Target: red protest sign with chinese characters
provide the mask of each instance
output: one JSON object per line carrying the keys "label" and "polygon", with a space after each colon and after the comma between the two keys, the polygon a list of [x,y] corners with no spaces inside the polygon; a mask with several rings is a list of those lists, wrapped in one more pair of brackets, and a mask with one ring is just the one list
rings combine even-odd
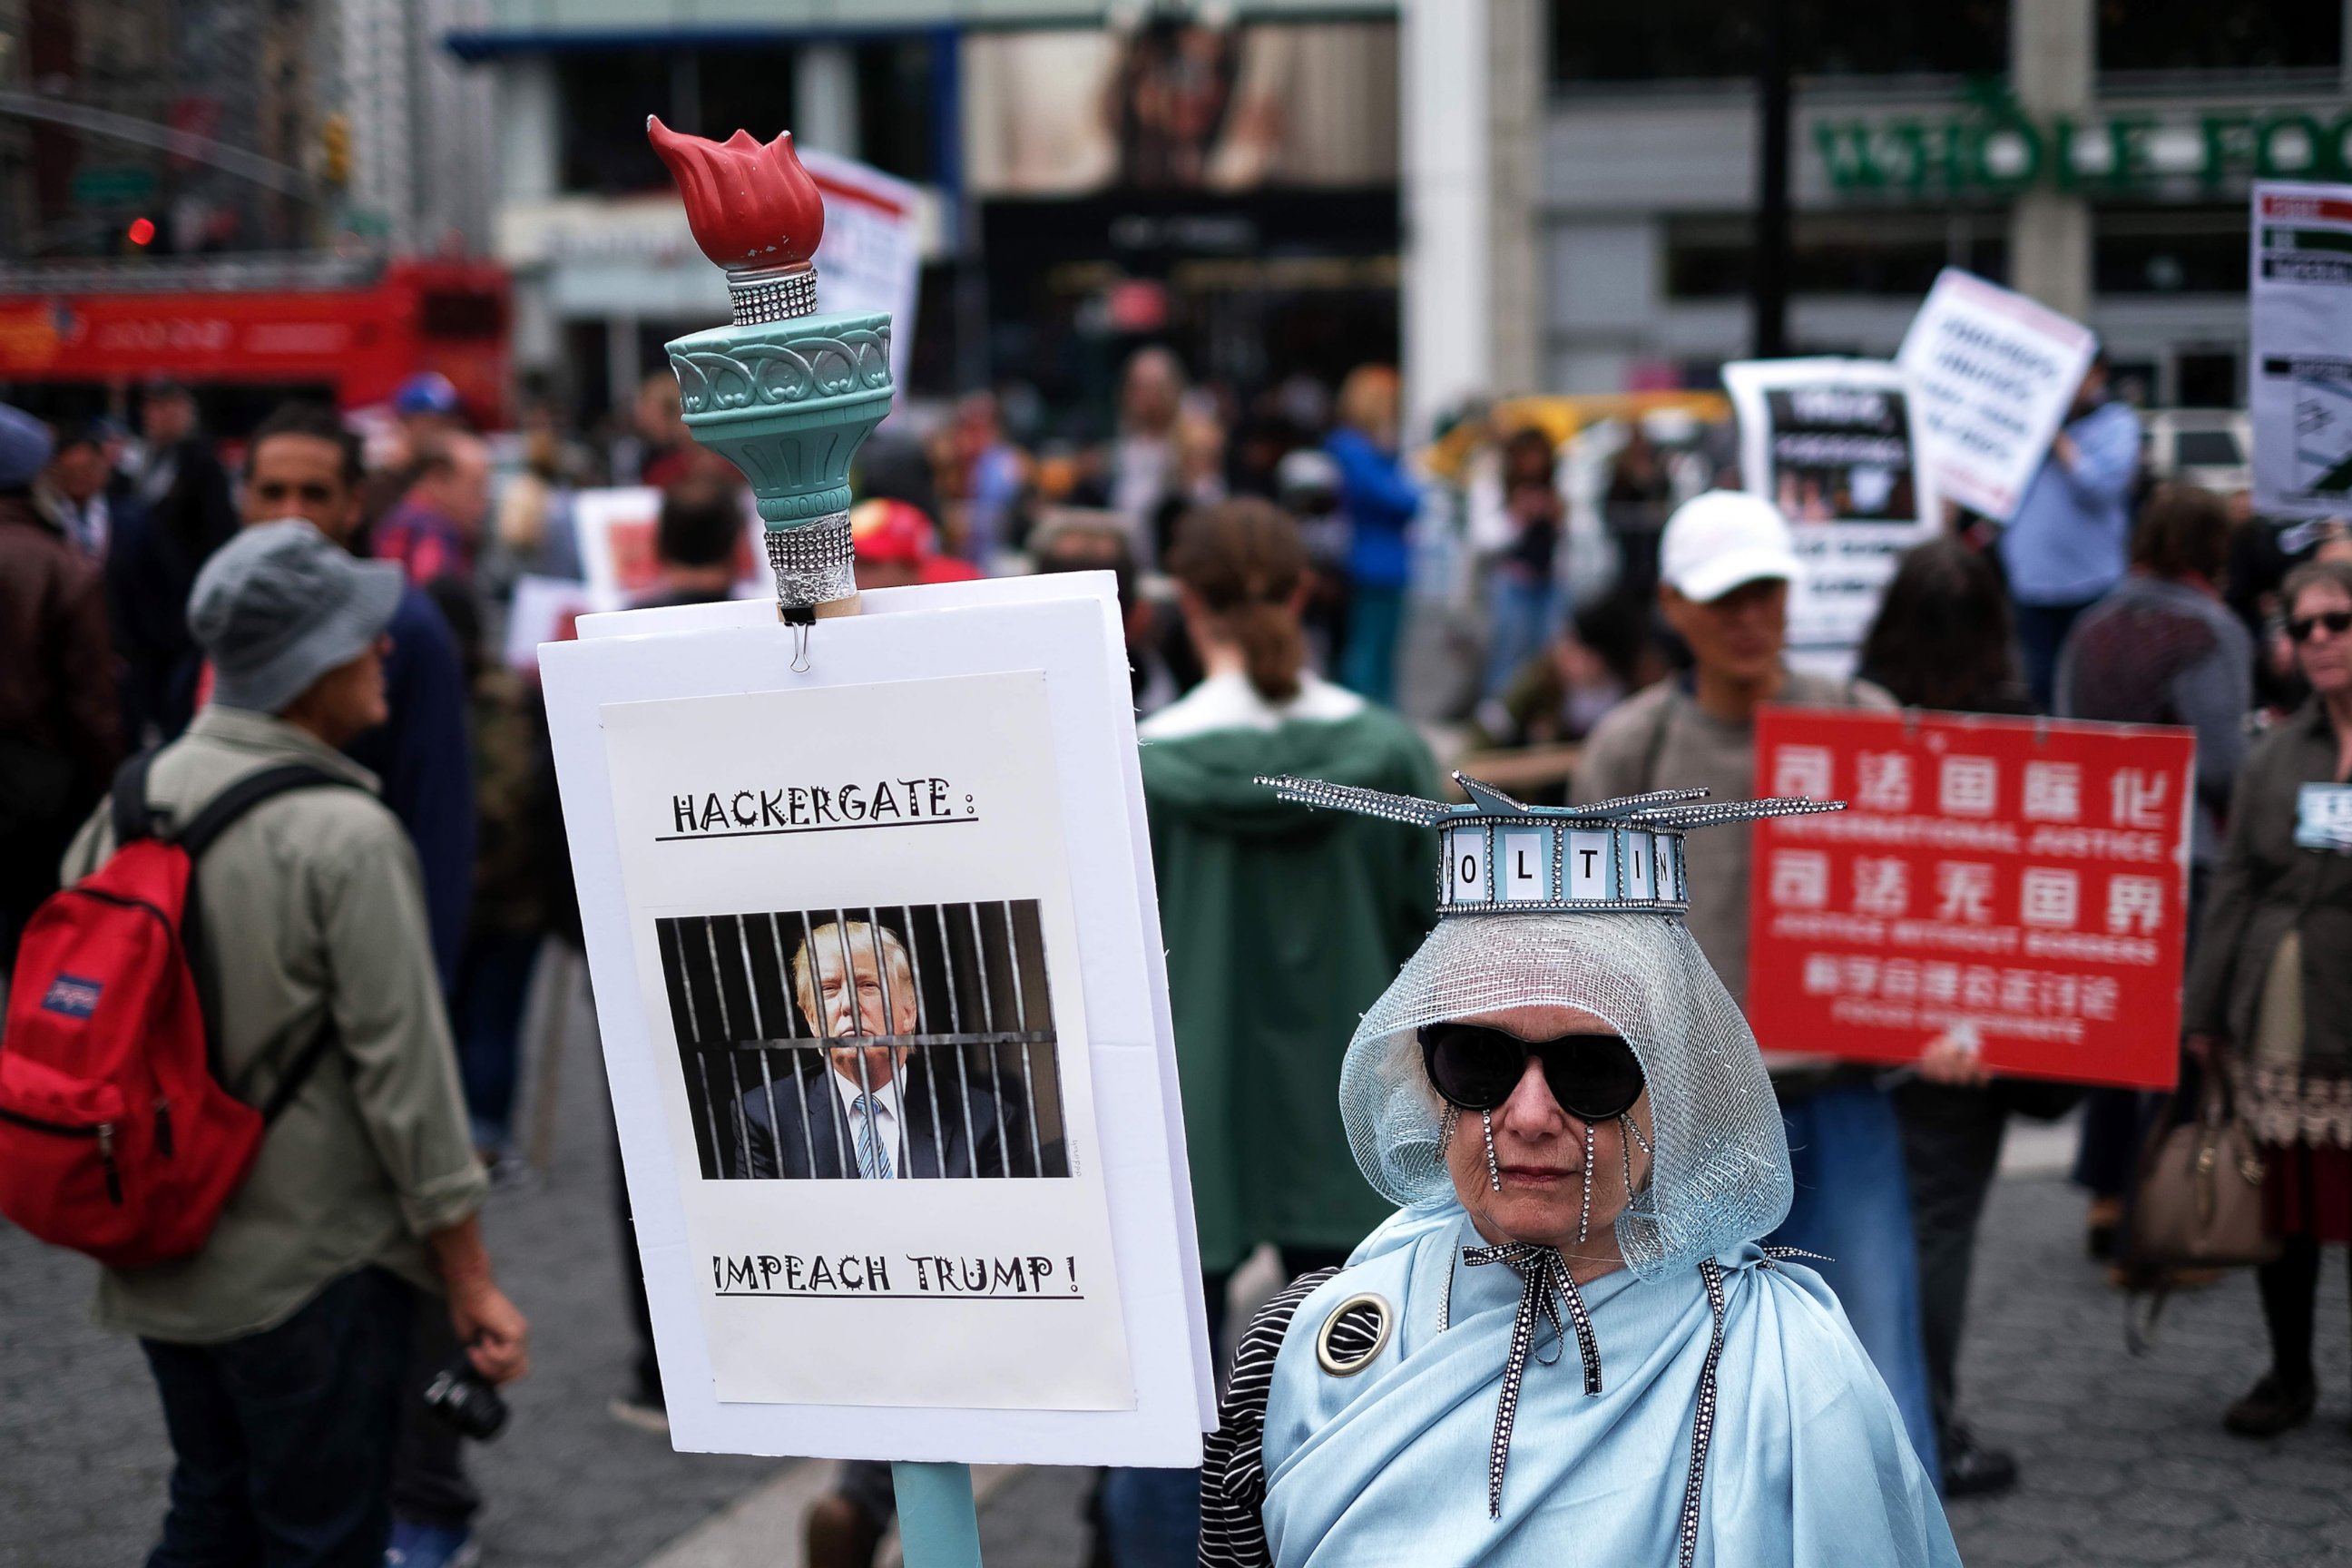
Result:
{"label": "red protest sign with chinese characters", "polygon": [[1758,794],[1847,800],[1846,812],[1765,820],[1755,826],[1748,1011],[1762,1046],[1883,1063],[1913,1060],[1939,1032],[1973,1032],[1986,1065],[2000,1073],[2118,1086],[2168,1087],[2175,1081],[2186,915],[2186,869],[2194,739],[2186,729],[1767,707],[1757,723]]}

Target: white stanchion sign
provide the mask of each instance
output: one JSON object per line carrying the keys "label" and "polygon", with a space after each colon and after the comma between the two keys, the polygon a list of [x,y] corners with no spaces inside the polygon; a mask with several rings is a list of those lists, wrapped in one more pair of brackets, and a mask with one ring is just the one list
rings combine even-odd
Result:
{"label": "white stanchion sign", "polygon": [[2061,424],[2096,349],[2096,336],[2087,328],[2029,299],[1958,268],[1944,268],[1908,330],[1897,356],[1916,401],[1923,458],[1937,494],[2003,522],[2013,514]]}
{"label": "white stanchion sign", "polygon": [[2319,517],[2352,513],[2352,185],[2263,182],[2253,185],[2250,299],[2252,374],[2250,379],[2254,509],[2266,515]]}
{"label": "white stanchion sign", "polygon": [[1792,663],[1824,673],[1846,675],[1901,552],[1934,532],[1937,512],[1934,491],[1917,458],[1916,415],[1901,371],[1888,363],[1824,357],[1727,363],[1722,374],[1738,420],[1743,488],[1772,500],[1789,522],[1806,576],[1791,589],[1787,645]]}
{"label": "white stanchion sign", "polygon": [[1192,1466],[1215,1412],[1165,983],[1115,584],[1097,574],[872,592],[860,616],[818,623],[798,669],[794,637],[767,604],[724,604],[584,617],[579,641],[546,647],[541,663],[595,994],[673,1431],[680,1449],[905,1460]]}

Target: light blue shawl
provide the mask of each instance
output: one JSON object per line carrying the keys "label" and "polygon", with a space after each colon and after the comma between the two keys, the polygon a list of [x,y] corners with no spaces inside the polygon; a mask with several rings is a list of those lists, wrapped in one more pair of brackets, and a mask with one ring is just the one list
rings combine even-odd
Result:
{"label": "light blue shawl", "polygon": [[[1598,1349],[1603,1392],[1587,1396],[1573,1340],[1558,1346],[1541,1321],[1520,1394],[1497,1519],[1487,1517],[1488,1455],[1522,1279],[1509,1268],[1462,1266],[1458,1251],[1481,1240],[1450,1199],[1400,1212],[1361,1246],[1349,1266],[1303,1301],[1277,1357],[1263,1436],[1265,1534],[1277,1568],[1517,1564],[1622,1568],[1675,1564],[1702,1375],[1714,1326],[1705,1282],[1696,1266],[1644,1280],[1621,1269],[1582,1287]],[[1698,1511],[1696,1564],[1836,1564],[1840,1568],[1958,1566],[1958,1557],[1935,1490],[1906,1439],[1897,1410],[1829,1289],[1812,1271],[1743,1245],[1718,1255],[1727,1299],[1717,1410]],[[1336,1306],[1368,1290],[1395,1308],[1396,1331],[1370,1366],[1339,1378],[1319,1366],[1312,1341]]]}

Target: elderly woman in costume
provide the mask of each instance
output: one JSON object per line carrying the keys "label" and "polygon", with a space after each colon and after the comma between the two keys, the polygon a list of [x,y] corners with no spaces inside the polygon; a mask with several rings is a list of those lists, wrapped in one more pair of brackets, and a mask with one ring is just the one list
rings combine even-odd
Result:
{"label": "elderly woman in costume", "polygon": [[1833,806],[1790,800],[1692,806],[1689,790],[1565,810],[1528,807],[1469,779],[1462,807],[1287,778],[1266,781],[1290,799],[1438,827],[1446,851],[1441,923],[1356,1031],[1339,1091],[1355,1157],[1370,1182],[1402,1208],[1338,1270],[1306,1275],[1267,1304],[1245,1335],[1202,1476],[1202,1564],[1744,1563],[1957,1564],[1940,1505],[1891,1398],[1826,1286],[1800,1261],[1759,1248],[1791,1199],[1786,1138],[1752,1034],[1683,924],[1685,830],[1714,823]]}

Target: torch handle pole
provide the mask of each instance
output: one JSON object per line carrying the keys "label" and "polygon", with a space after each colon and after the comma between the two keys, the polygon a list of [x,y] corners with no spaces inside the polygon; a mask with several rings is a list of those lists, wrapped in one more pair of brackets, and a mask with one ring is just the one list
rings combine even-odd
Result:
{"label": "torch handle pole", "polygon": [[892,1467],[900,1535],[906,1568],[982,1568],[971,1469],[966,1464],[896,1462]]}

